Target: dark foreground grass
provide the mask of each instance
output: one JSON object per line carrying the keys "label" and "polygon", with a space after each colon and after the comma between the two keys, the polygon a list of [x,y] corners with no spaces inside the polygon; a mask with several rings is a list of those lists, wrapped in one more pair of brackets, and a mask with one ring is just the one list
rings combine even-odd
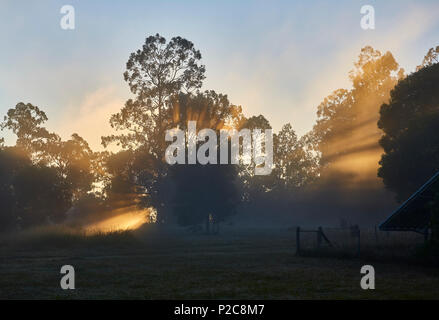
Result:
{"label": "dark foreground grass", "polygon": [[[182,231],[162,230],[152,227],[147,227],[134,232],[128,231],[90,236],[76,231],[42,232],[17,238],[2,239],[0,253],[0,298],[5,299],[155,299],[398,299],[437,299],[439,295],[439,273],[436,268],[396,260],[347,257],[334,255],[301,257],[295,256],[294,235],[283,229],[223,230],[222,234],[215,236],[188,234]],[[376,290],[363,291],[360,287],[360,267],[365,264],[373,264],[376,272]],[[74,265],[76,273],[76,289],[65,291],[59,287],[61,265]]]}

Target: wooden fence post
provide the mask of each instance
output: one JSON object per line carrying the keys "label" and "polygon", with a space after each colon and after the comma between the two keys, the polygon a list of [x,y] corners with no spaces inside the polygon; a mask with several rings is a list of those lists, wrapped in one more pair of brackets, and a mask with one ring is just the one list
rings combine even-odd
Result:
{"label": "wooden fence post", "polygon": [[317,237],[317,247],[320,248],[322,240],[322,235],[323,233],[321,225],[319,228],[318,226]]}

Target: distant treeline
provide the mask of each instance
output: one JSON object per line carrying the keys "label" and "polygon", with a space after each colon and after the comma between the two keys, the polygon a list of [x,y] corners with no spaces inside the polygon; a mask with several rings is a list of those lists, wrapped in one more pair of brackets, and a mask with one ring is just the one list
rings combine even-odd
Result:
{"label": "distant treeline", "polygon": [[147,38],[142,48],[129,56],[124,77],[133,95],[117,113],[111,116],[110,123],[118,134],[102,137],[103,146],[118,145],[118,152],[94,152],[82,137],[75,133],[66,141],[44,127],[47,117],[41,109],[30,103],[19,103],[7,112],[0,128],[13,132],[17,138],[15,146],[5,146],[2,138],[0,152],[0,229],[13,230],[41,224],[62,222],[73,207],[78,220],[94,213],[134,205],[145,208],[152,208],[150,221],[158,223],[177,223],[181,225],[214,224],[224,221],[236,213],[247,220],[278,221],[323,217],[328,221],[353,216],[361,212],[365,218],[383,202],[391,203],[381,181],[402,201],[439,168],[439,138],[435,131],[439,126],[439,47],[430,50],[416,72],[406,76],[390,52],[382,53],[370,47],[363,48],[350,75],[352,89],[340,89],[324,99],[317,109],[317,122],[309,133],[299,138],[288,122],[274,136],[274,168],[269,176],[255,176],[254,165],[168,165],[164,160],[166,145],[165,130],[178,127],[184,130],[189,120],[197,121],[197,128],[209,128],[218,132],[224,128],[270,129],[271,125],[264,115],[245,117],[240,106],[230,103],[226,95],[212,91],[200,91],[205,75],[205,66],[201,64],[201,54],[190,41],[176,36],[169,41],[157,34]]}

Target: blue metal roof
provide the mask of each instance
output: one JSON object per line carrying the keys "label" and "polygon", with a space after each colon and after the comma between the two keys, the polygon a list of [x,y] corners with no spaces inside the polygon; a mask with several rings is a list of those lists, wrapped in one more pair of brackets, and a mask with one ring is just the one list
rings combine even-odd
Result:
{"label": "blue metal roof", "polygon": [[431,217],[430,211],[427,207],[427,203],[433,199],[438,190],[434,190],[434,186],[439,182],[439,172],[438,172],[432,177],[412,195],[383,222],[379,225],[379,229],[385,231],[412,231],[424,233],[428,229]]}

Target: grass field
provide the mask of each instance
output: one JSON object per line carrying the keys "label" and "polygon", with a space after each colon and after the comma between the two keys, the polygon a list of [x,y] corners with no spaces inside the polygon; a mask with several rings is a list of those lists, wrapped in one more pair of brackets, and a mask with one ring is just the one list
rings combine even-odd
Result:
{"label": "grass field", "polygon": [[[12,237],[4,237],[0,243],[0,299],[7,299],[437,299],[439,295],[439,268],[420,264],[416,259],[412,259],[407,246],[399,244],[385,245],[372,249],[365,244],[364,252],[359,258],[338,252],[309,250],[307,254],[299,257],[295,255],[295,233],[284,228],[260,229],[223,229],[220,235],[190,234],[182,230],[159,230],[155,227],[147,226],[138,230],[89,235],[78,231],[66,229],[39,230]],[[360,289],[360,267],[366,264],[374,265],[376,275],[376,290],[366,290]],[[61,290],[59,283],[61,278],[60,267],[66,264],[74,265],[76,275],[76,290]]]}

